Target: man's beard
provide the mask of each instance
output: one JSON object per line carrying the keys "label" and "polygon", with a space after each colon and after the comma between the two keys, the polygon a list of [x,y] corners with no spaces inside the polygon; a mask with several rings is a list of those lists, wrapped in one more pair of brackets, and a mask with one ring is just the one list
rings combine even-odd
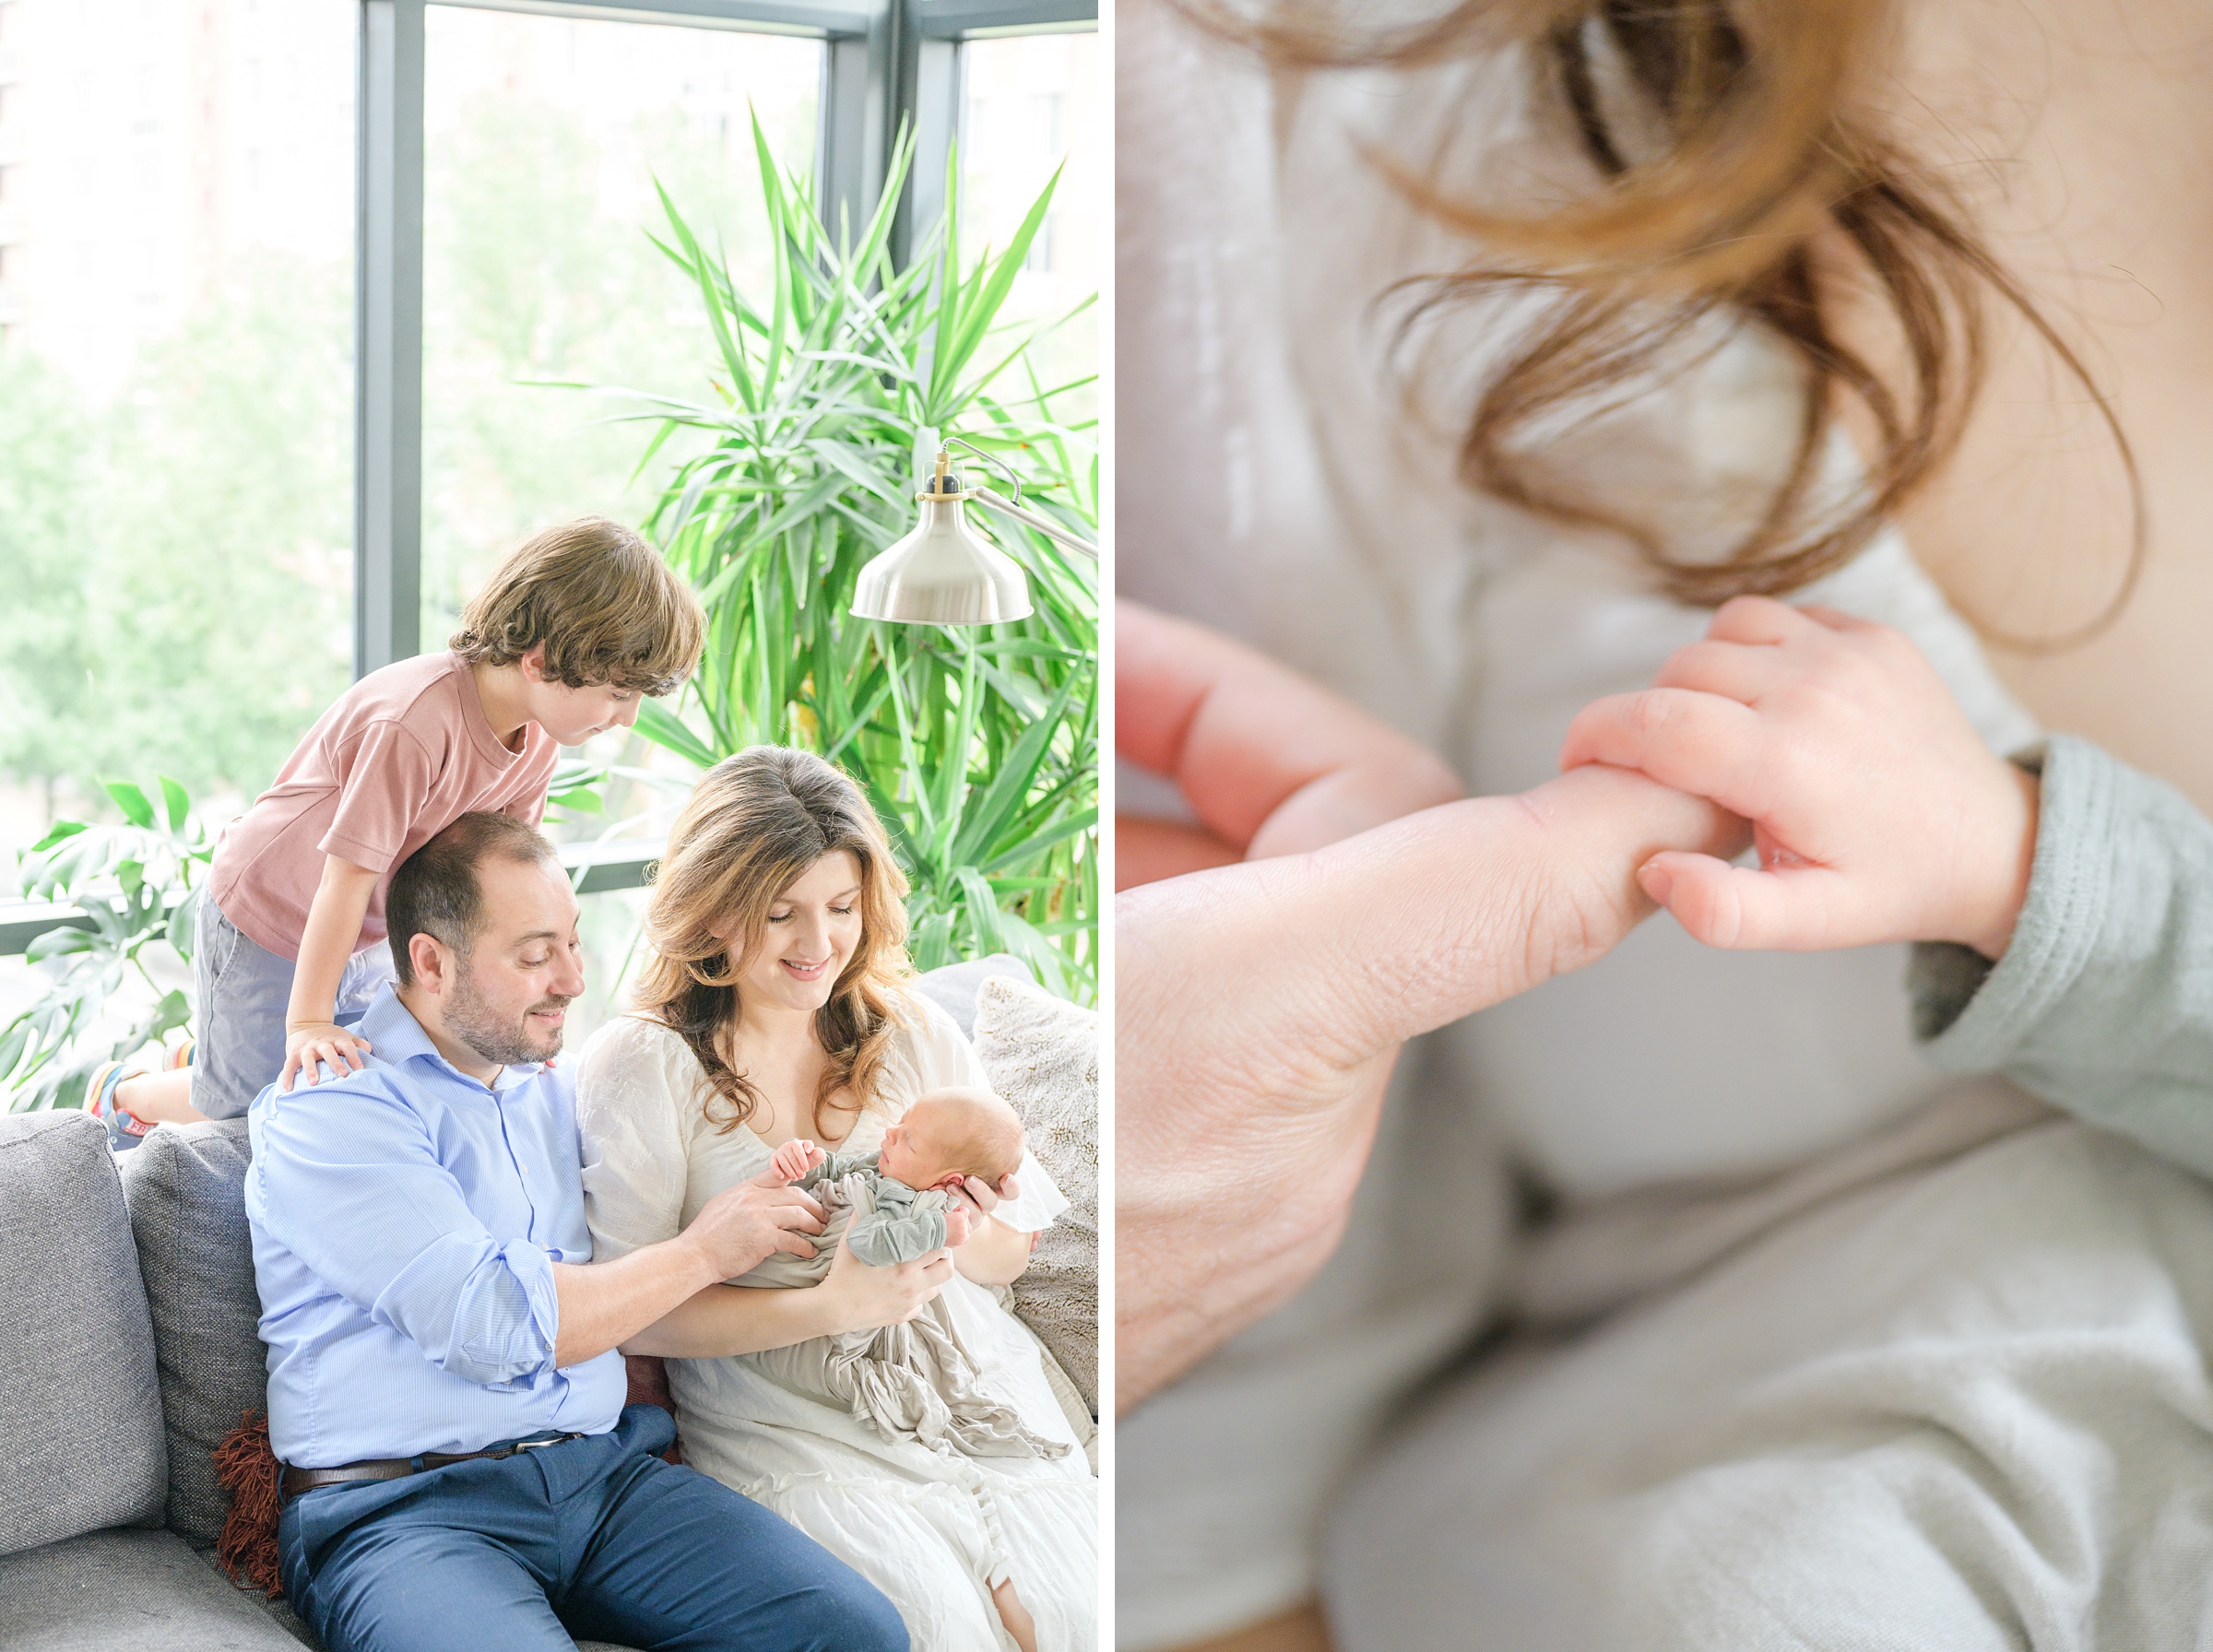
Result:
{"label": "man's beard", "polygon": [[503,1066],[542,1062],[558,1054],[562,1047],[563,1028],[558,1027],[536,1041],[529,1034],[527,1016],[540,1010],[564,1009],[573,999],[552,994],[534,1004],[514,1022],[504,1022],[476,990],[467,962],[464,961],[444,1009],[445,1028],[483,1058]]}

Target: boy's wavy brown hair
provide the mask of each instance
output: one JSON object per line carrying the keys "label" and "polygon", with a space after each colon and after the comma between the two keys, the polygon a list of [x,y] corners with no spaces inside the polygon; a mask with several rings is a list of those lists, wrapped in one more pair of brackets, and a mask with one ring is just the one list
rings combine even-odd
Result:
{"label": "boy's wavy brown hair", "polygon": [[704,618],[697,598],[648,542],[632,529],[601,518],[586,518],[544,530],[513,552],[467,606],[448,646],[471,663],[509,666],[542,644],[546,678],[573,687],[612,686],[659,697],[673,692],[696,667],[704,646]]}
{"label": "boy's wavy brown hair", "polygon": [[[1473,488],[1555,519],[1615,532],[1638,550],[1670,595],[1698,604],[1796,589],[1847,561],[1955,453],[1987,372],[1990,303],[2011,309],[2085,392],[2119,451],[2135,510],[2127,573],[2103,613],[2065,636],[2006,640],[2025,647],[2057,648],[2101,629],[2126,603],[2143,556],[2143,509],[2135,462],[2120,422],[2079,356],[1981,240],[1959,192],[1887,136],[1872,96],[1891,71],[1898,33],[1894,0],[1459,0],[1426,21],[1359,31],[1327,0],[1174,0],[1205,28],[1257,46],[1280,67],[1423,66],[1510,50],[1533,65],[1542,104],[1567,126],[1595,175],[1580,196],[1531,207],[1500,206],[1493,192],[1380,153],[1368,158],[1417,208],[1481,246],[1467,266],[1416,282],[1412,313],[1508,291],[1530,299],[1536,318],[1485,382],[1459,442],[1460,474]],[[1716,317],[1756,323],[1795,358],[1804,389],[1794,457],[1752,529],[1722,557],[1679,555],[1658,526],[1546,471],[1544,440],[1592,409],[1617,406],[1627,387],[1666,380],[1727,336]],[[1855,402],[1869,437],[1865,486],[1843,502],[1823,494],[1820,460],[1841,414]],[[1853,301],[1877,317],[1889,366],[1850,341],[1837,322]]]}
{"label": "boy's wavy brown hair", "polygon": [[[872,1103],[891,1038],[902,1024],[897,983],[910,972],[904,949],[907,886],[878,817],[856,783],[830,762],[807,751],[764,744],[743,750],[710,768],[678,818],[657,871],[644,930],[654,952],[635,997],[635,1009],[673,1029],[694,1054],[722,1109],[709,1103],[707,1115],[725,1133],[749,1119],[763,1102],[757,1087],[725,1057],[721,1038],[740,1016],[740,974],[765,933],[767,914],[779,894],[826,854],[851,853],[860,872],[861,938],[813,1021],[817,1039],[830,1058],[815,1098],[816,1107],[855,1112]],[[734,931],[748,938],[735,958],[719,936]]]}

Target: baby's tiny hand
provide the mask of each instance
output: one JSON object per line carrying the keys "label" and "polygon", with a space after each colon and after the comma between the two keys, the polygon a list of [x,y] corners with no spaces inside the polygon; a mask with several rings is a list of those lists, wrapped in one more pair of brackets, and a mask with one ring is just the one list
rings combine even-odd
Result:
{"label": "baby's tiny hand", "polygon": [[782,1144],[775,1150],[772,1162],[775,1174],[785,1183],[799,1180],[827,1156],[811,1139],[795,1139]]}
{"label": "baby's tiny hand", "polygon": [[2026,897],[2036,836],[2037,782],[1988,749],[1935,671],[1900,632],[1833,611],[1742,596],[1718,610],[1706,640],[1677,651],[1647,690],[1594,702],[1577,715],[1562,749],[1563,769],[1596,762],[1639,770],[1663,784],[1713,801],[1753,822],[1761,869],[1737,868],[1710,856],[1671,851],[1651,856],[1639,871],[1640,884],[1696,938],[1716,947],[1808,950],[1900,940],[1959,941],[1994,958],[2005,950]]}
{"label": "baby's tiny hand", "polygon": [[949,1201],[945,1210],[946,1238],[945,1243],[947,1248],[957,1248],[970,1237],[971,1225],[970,1210],[965,1204],[956,1199]]}

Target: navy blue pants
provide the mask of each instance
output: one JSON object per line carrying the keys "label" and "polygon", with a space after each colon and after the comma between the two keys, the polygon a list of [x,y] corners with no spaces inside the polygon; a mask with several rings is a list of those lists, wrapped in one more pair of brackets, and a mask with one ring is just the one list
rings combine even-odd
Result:
{"label": "navy blue pants", "polygon": [[351,1482],[314,1490],[288,1502],[278,1527],[285,1587],[290,1603],[333,1652],[572,1652],[573,1638],[607,1640],[647,1652],[674,1648],[756,1652],[907,1652],[909,1635],[891,1602],[856,1572],[779,1517],[703,1474],[659,1460],[674,1434],[666,1410],[632,1405],[612,1432],[493,1460],[475,1459],[396,1481]]}

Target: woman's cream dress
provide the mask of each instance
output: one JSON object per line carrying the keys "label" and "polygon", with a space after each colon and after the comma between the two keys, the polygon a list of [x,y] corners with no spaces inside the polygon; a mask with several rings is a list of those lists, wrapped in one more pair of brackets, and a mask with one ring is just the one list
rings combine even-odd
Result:
{"label": "woman's cream dress", "polygon": [[[1059,1459],[976,1459],[938,1455],[913,1442],[889,1443],[849,1415],[775,1386],[743,1357],[667,1362],[686,1461],[788,1519],[882,1588],[905,1619],[917,1652],[1010,1648],[988,1590],[1011,1575],[1037,1623],[1041,1652],[1091,1652],[1097,1640],[1096,1483],[1079,1447]],[[704,1116],[704,1077],[683,1041],[659,1023],[627,1016],[600,1031],[580,1058],[578,1112],[586,1210],[599,1261],[676,1236],[714,1195],[768,1168],[773,1147],[746,1127],[718,1132]],[[941,1295],[979,1363],[980,1382],[1041,1434],[1082,1445],[1047,1380],[1035,1339],[984,1288],[956,1276]],[[924,1090],[955,1084],[988,1084],[972,1048],[945,1011],[917,997],[886,1066],[878,1108],[864,1114],[838,1150],[866,1153]],[[1024,1205],[1049,1183],[1033,1159],[1024,1159]]]}

